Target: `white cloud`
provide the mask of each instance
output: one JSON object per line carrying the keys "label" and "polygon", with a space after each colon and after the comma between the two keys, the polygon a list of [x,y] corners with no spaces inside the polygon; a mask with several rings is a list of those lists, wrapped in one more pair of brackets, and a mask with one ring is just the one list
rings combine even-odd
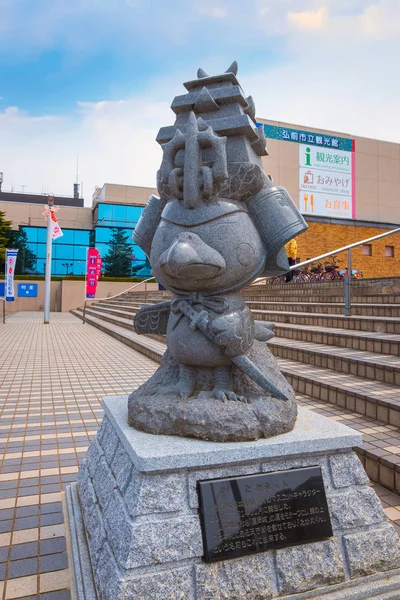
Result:
{"label": "white cloud", "polygon": [[323,7],[315,11],[293,12],[288,13],[287,17],[289,25],[304,31],[318,31],[322,32],[326,29],[328,20],[328,12],[326,7]]}
{"label": "white cloud", "polygon": [[205,2],[205,0],[202,0],[197,9],[199,14],[211,17],[217,19],[221,19],[225,18],[228,14],[228,10],[225,6],[216,4],[215,2]]}
{"label": "white cloud", "polygon": [[84,183],[84,195],[89,205],[95,185],[101,186],[105,182],[150,186],[155,186],[156,171],[161,161],[161,148],[155,140],[160,125],[174,122],[168,103],[158,102],[153,97],[115,102],[79,103],[78,118],[45,116],[37,118],[23,113],[13,106],[0,113],[0,126],[2,133],[2,142],[0,150],[0,163],[4,176],[3,190],[13,187],[19,191],[22,185],[26,185],[25,191],[72,194],[72,185],[75,179],[76,156],[79,155],[80,178]]}
{"label": "white cloud", "polygon": [[366,7],[363,13],[360,17],[360,27],[362,32],[366,35],[376,39],[384,39],[397,38],[400,34],[400,4],[398,0],[381,0],[377,3],[372,3]]}
{"label": "white cloud", "polygon": [[333,39],[346,39],[355,41],[356,39],[387,40],[400,36],[400,0],[364,0],[355,3],[351,10],[346,10],[331,0],[325,0],[324,5],[315,10],[291,11],[287,12],[287,22],[290,29],[317,35],[328,36]]}

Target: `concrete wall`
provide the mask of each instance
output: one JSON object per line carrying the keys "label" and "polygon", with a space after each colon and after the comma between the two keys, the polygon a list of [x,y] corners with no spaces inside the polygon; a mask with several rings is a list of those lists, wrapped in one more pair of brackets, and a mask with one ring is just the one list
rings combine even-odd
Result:
{"label": "concrete wall", "polygon": [[[354,136],[342,133],[261,119],[256,119],[260,122],[278,126],[319,133],[346,138],[355,139],[356,215],[357,220],[373,221],[396,224],[400,223],[400,144]],[[299,202],[299,151],[297,143],[272,139],[267,138],[267,148],[270,155],[262,159],[264,170],[273,177],[275,184],[285,186],[298,206]]]}
{"label": "concrete wall", "polygon": [[93,200],[94,204],[103,203],[128,204],[145,206],[149,198],[152,194],[158,194],[157,189],[155,188],[105,183],[100,191],[98,190],[94,193]]}
{"label": "concrete wall", "polygon": [[[4,202],[0,201],[0,211],[6,212],[6,219],[11,220],[13,229],[17,229],[19,225],[29,225],[39,227],[46,227],[46,222],[43,215],[45,203],[43,205],[17,202]],[[57,211],[57,215],[61,228],[80,229],[92,229],[92,212],[91,208],[87,208],[67,207],[63,206]]]}
{"label": "concrete wall", "polygon": [[[6,302],[6,313],[11,313],[23,311],[43,311],[44,299],[44,289],[45,281],[20,280],[14,281],[14,290],[17,295],[18,284],[30,284],[34,283],[38,285],[38,295],[36,298],[30,297],[19,297],[15,295],[15,301],[11,302]],[[59,311],[61,308],[61,281],[51,281],[50,304],[50,311]],[[0,280],[2,282],[5,280]],[[0,310],[2,310],[1,305]]]}
{"label": "concrete wall", "polygon": [[[51,287],[50,310],[58,312],[67,312],[84,304],[85,285],[85,281],[62,280],[64,281],[51,281]],[[15,292],[17,295],[17,284],[22,283],[31,284],[38,283],[38,294],[37,298],[22,297],[15,296],[15,302],[6,302],[6,313],[11,313],[23,311],[43,311],[44,297],[44,281],[20,280],[15,281]],[[124,291],[136,284],[128,282],[115,282],[99,281],[96,297],[99,298],[108,297]],[[135,291],[154,290],[158,290],[158,284],[154,283],[142,284],[135,288]],[[2,311],[2,307],[0,303],[0,311]]]}

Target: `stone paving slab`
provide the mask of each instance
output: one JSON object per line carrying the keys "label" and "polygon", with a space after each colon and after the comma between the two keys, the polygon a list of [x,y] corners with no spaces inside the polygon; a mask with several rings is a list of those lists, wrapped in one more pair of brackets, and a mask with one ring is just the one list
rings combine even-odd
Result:
{"label": "stone paving slab", "polygon": [[[0,324],[0,600],[23,598],[27,600],[70,600],[69,577],[62,506],[62,492],[69,483],[74,480],[89,443],[96,433],[103,414],[100,402],[102,397],[129,393],[149,377],[158,366],[156,362],[70,314],[52,313],[50,325],[43,326],[43,313],[17,313],[8,317],[5,325]],[[313,410],[324,411],[334,420],[339,420],[363,433],[362,429],[372,430],[363,437],[371,443],[379,442],[379,435],[395,437],[400,431],[388,425],[382,432],[377,430],[383,425],[368,419],[360,423],[355,422],[361,416],[302,396],[299,401]],[[374,485],[383,502],[388,516],[400,530],[400,497],[380,486]],[[137,335],[127,330],[120,328],[125,335]],[[164,345],[159,342],[159,353]]]}
{"label": "stone paving slab", "polygon": [[79,465],[83,459],[90,441],[94,436],[102,418],[101,397],[129,393],[153,373],[157,365],[146,357],[69,314],[53,313],[49,325],[43,326],[43,313],[17,313],[7,318],[6,324],[0,326],[0,599],[24,598],[50,600],[69,600],[69,578],[62,502],[62,492],[68,483],[75,480]]}

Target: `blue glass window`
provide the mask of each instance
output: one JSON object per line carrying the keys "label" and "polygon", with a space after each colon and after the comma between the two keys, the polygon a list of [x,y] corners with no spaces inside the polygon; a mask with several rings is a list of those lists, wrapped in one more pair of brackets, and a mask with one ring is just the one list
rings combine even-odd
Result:
{"label": "blue glass window", "polygon": [[137,223],[143,211],[143,208],[135,206],[128,206],[127,209],[127,220],[131,227],[134,227]]}
{"label": "blue glass window", "polygon": [[127,222],[127,209],[126,205],[114,205],[113,208],[113,222],[114,226],[123,227],[127,226],[126,220]]}
{"label": "blue glass window", "polygon": [[108,226],[112,225],[113,217],[113,205],[111,204],[99,204],[98,207],[98,224],[105,224],[103,225]]}
{"label": "blue glass window", "polygon": [[74,248],[74,259],[82,260],[86,260],[87,254],[87,248],[89,247],[89,243],[87,246],[79,246],[75,245]]}
{"label": "blue glass window", "polygon": [[47,232],[47,228],[45,227],[39,228],[38,226],[37,231],[37,241],[42,243],[46,243]]}
{"label": "blue glass window", "polygon": [[[63,264],[68,264],[68,274],[85,275],[86,252],[89,242],[90,231],[62,228],[63,232],[63,236],[53,241],[52,258],[52,273],[59,276],[66,275],[67,268]],[[28,239],[28,246],[37,258],[35,271],[39,274],[44,274],[46,253],[46,227],[33,227],[27,226],[23,228],[27,235]]]}

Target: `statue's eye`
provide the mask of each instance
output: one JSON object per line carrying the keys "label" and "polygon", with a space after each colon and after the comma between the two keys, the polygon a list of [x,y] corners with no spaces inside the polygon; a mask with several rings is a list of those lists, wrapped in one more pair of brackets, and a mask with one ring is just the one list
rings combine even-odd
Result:
{"label": "statue's eye", "polygon": [[238,261],[241,265],[245,267],[250,265],[253,261],[255,257],[255,251],[252,245],[247,243],[243,243],[238,246],[236,250],[236,254]]}

